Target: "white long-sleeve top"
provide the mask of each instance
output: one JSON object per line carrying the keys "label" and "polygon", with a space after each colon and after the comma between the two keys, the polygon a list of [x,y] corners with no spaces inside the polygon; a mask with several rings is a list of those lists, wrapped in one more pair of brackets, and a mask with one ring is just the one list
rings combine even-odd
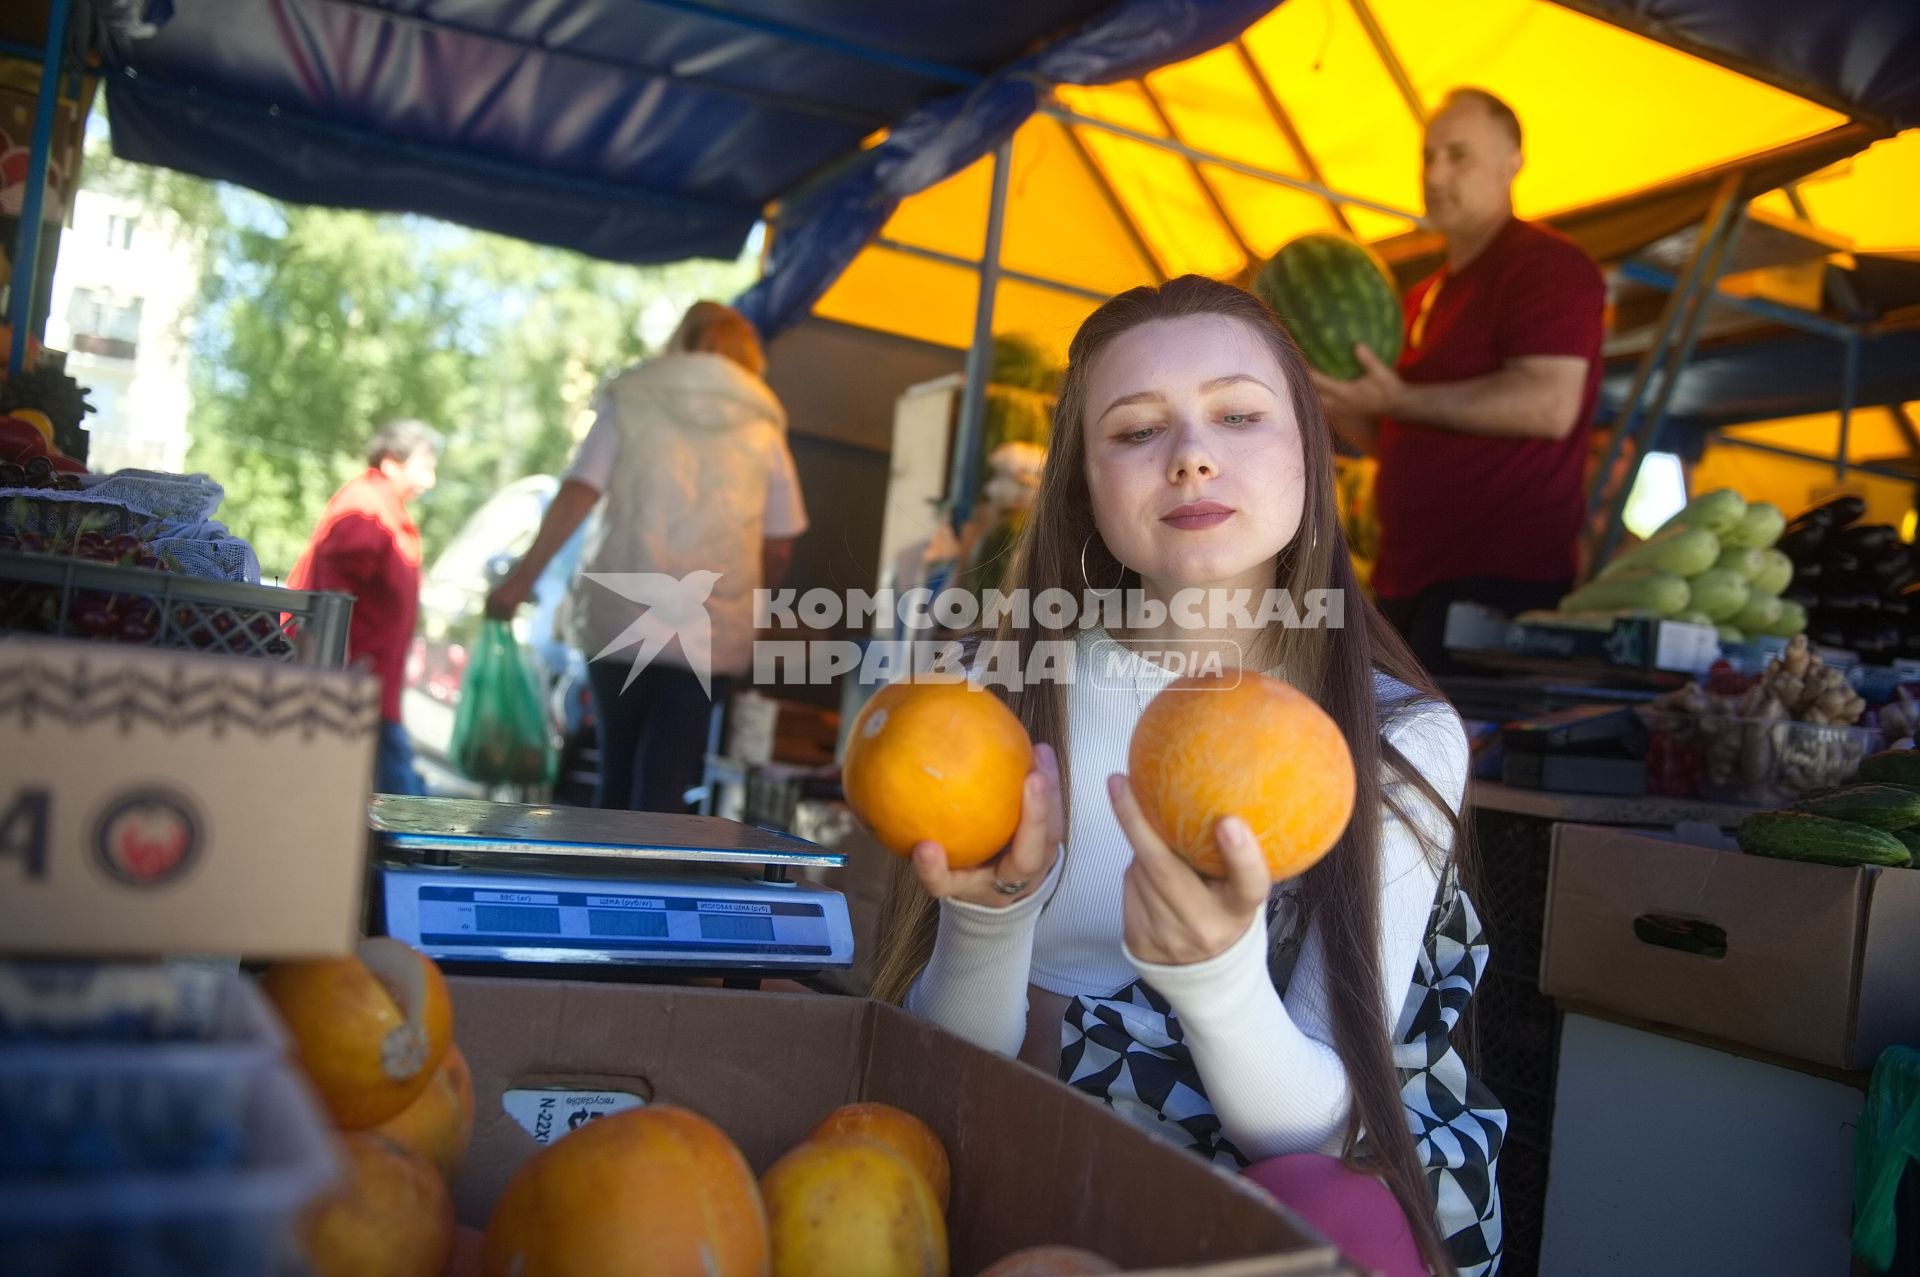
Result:
{"label": "white long-sleeve top", "polygon": [[[1351,1102],[1347,1073],[1333,1045],[1325,955],[1316,926],[1309,925],[1283,1000],[1268,968],[1269,937],[1264,916],[1224,952],[1200,963],[1174,967],[1142,961],[1122,941],[1122,877],[1133,856],[1105,792],[1107,776],[1126,770],[1126,753],[1138,716],[1174,675],[1091,630],[1082,634],[1068,696],[1071,817],[1064,850],[1039,892],[1004,909],[943,900],[933,958],[908,995],[906,1008],[971,1041],[1009,1057],[1018,1053],[1026,1032],[1028,983],[1063,996],[1109,996],[1141,978],[1170,1002],[1225,1134],[1252,1159],[1305,1151],[1338,1152]],[[1391,1031],[1406,997],[1439,883],[1439,868],[1416,833],[1383,805],[1381,810],[1380,995],[1382,1020]],[[1467,741],[1456,713],[1441,701],[1415,701],[1412,688],[1378,675],[1384,734],[1456,810],[1463,800],[1468,767]],[[1435,845],[1448,846],[1447,821],[1411,791],[1401,802]],[[1289,926],[1294,915],[1283,899],[1278,925]]]}

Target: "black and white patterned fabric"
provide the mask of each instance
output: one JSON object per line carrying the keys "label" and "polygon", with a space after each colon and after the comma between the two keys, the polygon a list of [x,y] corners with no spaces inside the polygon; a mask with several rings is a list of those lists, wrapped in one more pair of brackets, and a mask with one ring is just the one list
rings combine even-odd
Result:
{"label": "black and white patterned fabric", "polygon": [[[1503,1107],[1469,1071],[1450,1039],[1486,969],[1489,950],[1480,920],[1466,894],[1449,875],[1430,915],[1426,938],[1392,1041],[1407,1121],[1432,1188],[1440,1227],[1462,1277],[1491,1277],[1499,1271],[1502,1234],[1496,1165],[1508,1122]],[[1136,981],[1108,997],[1077,996],[1069,1004],[1062,1028],[1061,1079],[1100,1098],[1131,1121],[1160,1133],[1229,1171],[1246,1167],[1249,1159],[1223,1134],[1170,1004],[1143,981]],[[1281,936],[1270,965],[1283,996],[1303,935],[1293,897],[1281,894],[1269,909],[1269,934]]]}

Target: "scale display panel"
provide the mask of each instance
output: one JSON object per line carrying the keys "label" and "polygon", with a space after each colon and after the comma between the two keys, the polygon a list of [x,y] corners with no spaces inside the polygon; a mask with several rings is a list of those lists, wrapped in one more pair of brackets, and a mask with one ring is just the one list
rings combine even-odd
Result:
{"label": "scale display panel", "polygon": [[843,896],[805,883],[592,880],[459,870],[388,868],[385,872],[386,931],[438,959],[589,963],[630,963],[686,967],[845,967],[852,963],[852,934]]}

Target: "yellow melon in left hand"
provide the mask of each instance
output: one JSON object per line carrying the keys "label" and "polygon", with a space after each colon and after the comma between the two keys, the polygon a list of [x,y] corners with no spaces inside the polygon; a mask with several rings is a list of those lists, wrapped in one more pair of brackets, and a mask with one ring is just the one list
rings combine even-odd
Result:
{"label": "yellow melon in left hand", "polygon": [[843,767],[843,787],[850,807],[883,846],[903,858],[923,839],[940,843],[954,868],[974,867],[992,858],[1008,844],[1019,821],[1024,781],[1033,766],[1033,749],[1021,721],[993,694],[959,677],[921,677],[881,688],[860,711],[849,732]]}
{"label": "yellow melon in left hand", "polygon": [[1245,819],[1258,841],[1274,880],[1283,881],[1306,871],[1337,843],[1352,816],[1356,777],[1346,739],[1337,724],[1312,699],[1283,681],[1254,672],[1190,676],[1173,681],[1154,698],[1137,723],[1129,749],[1129,781],[1145,817],[1168,845],[1202,874],[1221,878],[1227,871],[1216,837],[1217,822],[1230,815]]}

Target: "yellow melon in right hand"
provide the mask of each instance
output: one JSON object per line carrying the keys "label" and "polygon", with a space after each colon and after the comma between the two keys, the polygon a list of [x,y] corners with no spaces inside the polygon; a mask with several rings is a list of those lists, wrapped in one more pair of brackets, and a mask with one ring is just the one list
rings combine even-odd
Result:
{"label": "yellow melon in right hand", "polygon": [[904,858],[920,840],[939,842],[954,868],[974,867],[994,857],[1008,844],[1018,823],[1025,777],[1033,768],[1033,748],[1019,719],[995,695],[957,676],[922,676],[880,689],[859,712],[848,735],[843,768],[843,787],[850,807],[883,846]]}

